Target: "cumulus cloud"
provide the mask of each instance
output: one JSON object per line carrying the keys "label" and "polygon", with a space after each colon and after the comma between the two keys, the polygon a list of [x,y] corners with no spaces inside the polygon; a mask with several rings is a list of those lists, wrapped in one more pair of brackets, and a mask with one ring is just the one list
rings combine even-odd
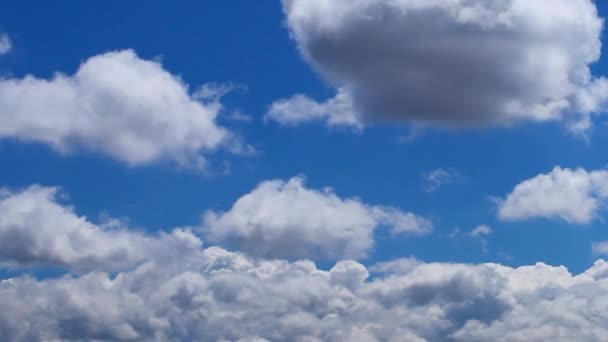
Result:
{"label": "cumulus cloud", "polygon": [[[583,132],[590,124],[590,113],[603,111],[608,97],[608,82],[605,78],[592,76],[589,66],[600,59],[602,23],[593,0],[562,0],[549,2],[541,0],[461,0],[449,1],[339,0],[330,2],[323,0],[282,0],[287,26],[303,57],[326,79],[338,89],[338,98],[350,100],[340,108],[352,108],[351,116],[362,122],[394,121],[446,126],[508,125],[520,121],[543,121],[567,118],[572,129]],[[299,110],[285,110],[283,117],[298,118],[287,122],[293,123],[332,117],[332,100],[319,104],[301,97],[277,102],[279,106],[290,103]],[[293,104],[306,102],[305,107]]]}
{"label": "cumulus cloud", "polygon": [[5,339],[12,341],[74,340],[225,341],[548,341],[598,341],[605,336],[608,319],[605,308],[608,301],[607,264],[601,260],[585,273],[574,276],[564,267],[554,267],[543,264],[514,268],[493,264],[471,265],[399,261],[391,265],[383,264],[379,272],[353,261],[341,261],[329,270],[320,269],[311,261],[254,260],[216,247],[195,251],[180,260],[150,262],[114,276],[104,273],[91,273],[83,276],[38,280],[26,276],[0,281],[0,328]]}
{"label": "cumulus cloud", "polygon": [[344,199],[337,196],[332,189],[315,190],[306,187],[302,178],[296,177],[287,181],[275,180],[262,182],[256,189],[237,200],[228,212],[207,212],[204,218],[203,230],[210,241],[229,244],[254,256],[281,258],[318,258],[334,260],[340,258],[363,258],[370,251],[374,243],[374,231],[381,226],[387,226],[393,234],[424,234],[432,231],[432,223],[428,220],[413,214],[389,207],[368,205],[357,199]]}
{"label": "cumulus cloud", "polygon": [[12,42],[10,38],[7,34],[3,33],[4,34],[0,34],[0,55],[6,54],[10,52],[12,49]]}
{"label": "cumulus cloud", "polygon": [[584,224],[590,223],[594,219],[605,204],[608,197],[608,170],[599,170],[589,172],[583,169],[572,169],[557,167],[548,174],[542,174],[518,184],[504,200],[499,202],[498,217],[504,220],[523,220],[533,218],[550,218],[561,219],[569,223]]}
{"label": "cumulus cloud", "polygon": [[79,216],[69,207],[58,202],[58,188],[53,187],[32,186],[19,192],[3,191],[0,195],[0,265],[7,267],[19,267],[41,265],[62,267],[72,271],[85,272],[93,270],[118,271],[131,268],[141,262],[166,257],[168,248],[173,249],[170,255],[179,255],[179,251],[200,248],[201,241],[187,230],[176,230],[171,233],[152,236],[129,230],[124,223],[114,219],[108,219],[102,224],[98,225],[91,222],[85,217]]}
{"label": "cumulus cloud", "polygon": [[202,154],[228,144],[234,144],[234,136],[215,122],[222,105],[206,91],[202,99],[189,93],[188,86],[177,77],[164,70],[158,62],[142,60],[131,49],[94,56],[85,61],[74,75],[57,74],[49,80],[28,76],[21,79],[0,79],[0,138],[45,143],[62,154],[81,150],[104,154],[132,166],[141,165],[161,160],[167,160],[186,166],[201,167],[205,165],[205,159]]}

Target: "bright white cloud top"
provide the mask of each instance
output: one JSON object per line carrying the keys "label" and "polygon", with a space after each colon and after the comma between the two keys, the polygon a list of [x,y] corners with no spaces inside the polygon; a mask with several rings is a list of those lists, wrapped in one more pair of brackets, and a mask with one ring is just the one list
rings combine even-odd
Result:
{"label": "bright white cloud top", "polygon": [[352,126],[353,120],[341,120],[346,116],[342,109],[350,106],[343,103],[335,113],[331,104],[345,98],[354,101],[351,106],[359,123],[382,121],[401,121],[442,126],[491,124],[506,125],[519,121],[541,121],[567,119],[576,131],[584,130],[590,126],[589,114],[603,110],[608,94],[607,79],[592,76],[589,67],[600,58],[602,21],[592,0],[495,0],[418,1],[414,0],[283,0],[283,6],[289,30],[304,58],[325,78],[335,86],[339,94],[337,99],[315,105],[313,100],[298,96],[275,103],[267,116],[283,123],[299,123],[312,120],[325,119],[331,125],[342,123]]}
{"label": "bright white cloud top", "polygon": [[9,53],[12,49],[12,42],[10,38],[7,34],[3,33],[0,33],[0,55],[3,55]]}
{"label": "bright white cloud top", "polygon": [[202,167],[205,163],[203,153],[215,150],[223,145],[230,144],[234,136],[215,122],[222,105],[215,100],[198,99],[189,94],[187,86],[177,77],[164,70],[158,62],[142,60],[131,49],[99,55],[86,60],[74,75],[56,74],[50,81],[30,76],[20,79],[0,79],[0,137],[47,144],[60,153],[69,153],[82,150],[104,154],[132,166],[136,166],[162,160],[172,161],[184,166]]}
{"label": "bright white cloud top", "polygon": [[431,221],[411,213],[389,207],[368,205],[357,199],[344,199],[337,196],[331,188],[320,190],[306,188],[303,178],[297,177],[287,181],[275,180],[263,182],[254,190],[238,199],[229,211],[219,213],[210,211],[205,214],[203,230],[210,241],[236,246],[239,250],[255,256],[294,259],[300,258],[317,259],[364,258],[374,246],[374,232],[380,227],[386,227],[394,234],[418,235],[430,233],[432,229]]}
{"label": "bright white cloud top", "polygon": [[540,218],[561,219],[570,223],[587,224],[594,220],[608,199],[608,171],[604,170],[593,171],[589,172],[583,169],[571,169],[557,167],[548,174],[542,174],[523,182],[515,187],[511,193],[499,204],[498,217],[504,220],[522,220],[534,218]]}

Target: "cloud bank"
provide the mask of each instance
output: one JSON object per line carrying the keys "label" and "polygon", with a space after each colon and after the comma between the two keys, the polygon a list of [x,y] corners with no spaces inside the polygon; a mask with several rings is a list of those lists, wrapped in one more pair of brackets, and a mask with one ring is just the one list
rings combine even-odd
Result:
{"label": "cloud bank", "polygon": [[[583,131],[590,126],[590,113],[603,111],[608,97],[608,83],[605,78],[592,76],[589,67],[600,58],[602,23],[592,0],[562,0],[549,2],[541,0],[456,0],[452,1],[382,0],[282,0],[288,30],[306,61],[338,90],[338,97],[323,104],[317,104],[300,96],[275,103],[267,116],[285,124],[323,119],[331,125],[341,121],[335,119],[345,116],[342,110],[332,111],[331,102],[350,98],[351,104],[343,104],[339,108],[351,108],[359,123],[384,121],[417,123],[426,125],[453,126],[507,125],[520,121],[542,121],[567,119],[574,130]],[[277,114],[276,107],[289,109]]]}
{"label": "cloud bank", "polygon": [[516,269],[496,264],[430,264],[409,260],[397,260],[368,269],[355,261],[341,261],[328,271],[317,268],[311,261],[290,262],[273,260],[258,261],[212,246],[175,262],[158,261],[144,264],[131,271],[111,276],[105,273],[92,273],[77,277],[37,280],[26,276],[0,281],[0,330],[8,341],[70,340],[227,341],[566,341],[595,341],[603,339],[608,318],[605,307],[608,300],[607,263],[600,261],[585,273],[574,276],[563,267],[553,267],[541,263]]}
{"label": "cloud bank", "polygon": [[71,153],[80,150],[103,154],[132,166],[137,166],[164,160],[190,167],[204,167],[205,161],[203,154],[234,143],[234,136],[227,130],[217,124],[216,119],[222,105],[213,97],[202,99],[190,94],[187,86],[177,77],[164,70],[158,62],[142,60],[131,49],[98,55],[86,60],[74,75],[57,74],[50,80],[33,77],[0,79],[0,138],[47,144],[60,153]]}

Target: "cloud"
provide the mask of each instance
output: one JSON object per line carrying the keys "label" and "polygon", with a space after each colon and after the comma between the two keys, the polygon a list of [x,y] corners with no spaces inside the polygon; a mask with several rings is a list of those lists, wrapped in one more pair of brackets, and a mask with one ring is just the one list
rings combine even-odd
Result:
{"label": "cloud", "polygon": [[7,34],[3,33],[1,34],[0,35],[0,55],[3,55],[9,53],[12,49],[12,42],[10,38]]}
{"label": "cloud", "polygon": [[74,340],[140,340],[163,341],[197,340],[208,341],[412,341],[538,341],[559,340],[598,341],[605,336],[605,322],[608,318],[604,307],[608,297],[606,262],[599,261],[585,273],[573,277],[565,267],[554,267],[543,264],[513,268],[495,264],[480,265],[429,263],[403,260],[368,268],[354,261],[341,261],[329,270],[320,269],[310,261],[255,260],[213,246],[178,259],[159,259],[113,276],[97,272],[79,276],[40,280],[25,276],[0,281],[0,327],[4,338],[11,341]]}
{"label": "cloud", "polygon": [[256,256],[278,258],[310,258],[314,259],[363,258],[370,251],[374,243],[374,231],[381,226],[387,226],[393,234],[424,234],[432,231],[432,222],[411,213],[403,212],[395,208],[379,206],[370,206],[357,199],[344,199],[337,196],[332,189],[315,190],[306,188],[303,178],[297,177],[287,181],[275,180],[262,182],[256,189],[237,200],[228,212],[207,212],[204,218],[203,229],[207,238],[213,242],[224,243]]}
{"label": "cloud", "polygon": [[596,217],[608,198],[608,171],[602,170],[589,172],[583,169],[572,169],[557,167],[548,174],[542,174],[518,184],[505,199],[499,203],[498,213],[499,219],[515,221],[536,218],[544,218],[561,219],[569,223],[588,224]]}
{"label": "cloud", "polygon": [[424,186],[424,191],[428,193],[432,193],[437,191],[444,186],[457,180],[459,177],[458,173],[452,170],[447,170],[439,168],[424,174],[423,175],[423,179],[426,183]]}
{"label": "cloud", "polygon": [[171,161],[187,167],[204,167],[205,161],[204,154],[225,146],[235,144],[235,136],[215,122],[222,105],[209,93],[210,87],[204,88],[206,97],[189,95],[188,86],[177,77],[164,70],[159,63],[140,59],[131,49],[94,56],[85,61],[74,75],[70,76],[59,73],[49,80],[28,76],[21,79],[0,79],[0,138],[43,143],[47,144],[60,153],[71,153],[81,150],[103,154],[133,166],[137,166],[163,160]]}
{"label": "cloud", "polygon": [[288,99],[284,99],[274,102],[265,116],[265,121],[275,121],[286,126],[294,126],[313,121],[325,121],[327,126],[332,127],[342,126],[351,128],[355,130],[362,130],[363,124],[355,114],[351,96],[348,92],[340,91],[337,96],[322,103],[317,102],[302,94],[295,95]]}
{"label": "cloud", "polygon": [[130,231],[124,223],[114,219],[108,219],[101,225],[94,224],[84,217],[76,215],[71,207],[60,204],[57,199],[59,189],[54,187],[31,186],[19,192],[4,191],[0,196],[0,265],[13,268],[41,265],[62,267],[72,271],[83,272],[98,270],[113,272],[131,268],[139,263],[159,258],[167,257],[167,248],[174,249],[170,253],[177,256],[176,251],[185,251],[200,248],[201,242],[190,231],[177,229],[170,234],[164,233],[153,237],[139,232]]}
{"label": "cloud", "polygon": [[[590,113],[603,111],[608,97],[608,82],[605,78],[592,76],[589,66],[599,60],[601,53],[601,33],[604,25],[592,0],[564,0],[547,2],[540,0],[466,0],[444,1],[342,0],[329,2],[322,0],[282,0],[289,32],[306,61],[338,90],[337,98],[320,105],[300,96],[277,104],[305,102],[306,106],[296,106],[297,114],[283,116],[297,119],[284,121],[293,124],[320,118],[333,118],[330,103],[339,99],[349,99],[343,108],[353,108],[349,116],[355,116],[359,122],[402,122],[440,126],[508,125],[520,121],[542,121],[566,119],[573,130],[584,131],[590,124]],[[305,108],[324,108],[313,111]]]}
{"label": "cloud", "polygon": [[608,255],[608,241],[603,241],[601,242],[597,242],[592,244],[592,251],[594,255]]}
{"label": "cloud", "polygon": [[470,234],[471,237],[478,238],[490,235],[494,232],[493,231],[490,226],[484,225],[480,225],[471,231]]}

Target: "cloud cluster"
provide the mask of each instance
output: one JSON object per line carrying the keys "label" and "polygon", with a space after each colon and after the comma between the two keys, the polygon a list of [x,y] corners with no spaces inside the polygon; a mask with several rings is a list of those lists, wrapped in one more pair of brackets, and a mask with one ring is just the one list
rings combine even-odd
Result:
{"label": "cloud cluster", "polygon": [[3,33],[1,34],[0,35],[0,55],[3,55],[9,53],[12,49],[12,42],[10,38],[7,34]]}
{"label": "cloud cluster", "polygon": [[176,262],[161,260],[144,264],[131,271],[111,276],[105,273],[91,273],[84,276],[42,280],[22,277],[0,281],[0,330],[8,341],[75,340],[220,341],[525,341],[602,341],[608,319],[605,308],[608,302],[608,264],[601,261],[583,274],[573,276],[564,268],[539,264],[515,269],[495,264],[480,265],[424,263],[413,260],[399,260],[369,268],[353,261],[342,261],[326,272],[309,261],[290,262],[273,260],[259,261],[215,247],[196,251]]}
{"label": "cloud cluster", "polygon": [[178,229],[169,234],[150,236],[130,229],[121,220],[107,219],[100,225],[94,224],[84,217],[76,215],[72,208],[58,202],[57,197],[59,189],[51,187],[32,186],[19,192],[1,191],[0,196],[0,264],[6,267],[51,266],[61,267],[78,272],[102,271],[113,272],[132,268],[140,263],[160,258],[179,257],[181,252],[200,248],[201,241],[189,231]]}
{"label": "cloud cluster", "polygon": [[[55,188],[33,186],[20,191],[0,190],[0,263],[18,268],[33,265],[54,265],[73,272],[58,278],[36,279],[26,275],[0,280],[0,329],[3,339],[10,341],[88,340],[205,341],[537,341],[558,340],[597,341],[603,338],[608,320],[608,263],[601,260],[585,273],[574,276],[565,268],[541,264],[516,268],[493,264],[460,264],[426,263],[413,259],[396,259],[367,267],[355,261],[341,260],[327,271],[308,260],[290,261],[250,256],[216,247],[202,248],[200,240],[188,230],[177,229],[170,233],[153,236],[127,229],[123,222],[113,220],[97,225],[76,214],[71,207],[61,204]],[[241,224],[256,224],[255,230],[267,224],[273,229],[285,229],[304,245],[325,248],[320,240],[308,241],[308,236],[291,227],[300,220],[302,230],[316,232],[322,225],[332,229],[324,238],[336,244],[336,237],[350,232],[337,218],[356,226],[361,220],[370,226],[385,219],[394,230],[419,231],[406,214],[379,207],[370,207],[356,200],[339,198],[330,190],[318,191],[305,188],[301,179],[265,182],[238,201],[230,212],[216,215],[214,223],[225,220],[228,231]],[[483,237],[491,232],[489,227],[480,226],[471,236]],[[261,246],[282,250],[277,241]],[[290,244],[296,251],[302,247]]]}
{"label": "cloud cluster", "polygon": [[203,167],[206,161],[202,154],[234,142],[234,136],[215,122],[222,105],[213,97],[202,99],[190,94],[187,86],[177,77],[164,70],[158,62],[140,59],[131,49],[94,56],[85,61],[74,75],[70,76],[58,73],[50,80],[33,77],[0,79],[0,137],[47,144],[62,154],[82,150],[103,154],[133,166],[145,164],[161,160],[168,160],[184,166]]}
{"label": "cloud cluster", "polygon": [[507,197],[499,203],[498,217],[504,220],[522,220],[534,218],[544,218],[561,219],[569,223],[586,224],[591,222],[605,205],[608,198],[608,171],[604,170],[591,171],[589,172],[583,169],[572,169],[557,167],[548,174],[542,174],[518,184]]}
{"label": "cloud cluster", "polygon": [[204,218],[203,230],[210,241],[229,245],[254,256],[295,259],[300,258],[319,259],[364,258],[374,245],[374,233],[377,228],[383,226],[388,227],[393,234],[411,234],[418,235],[428,233],[432,230],[432,223],[428,220],[411,213],[388,207],[368,205],[357,199],[344,199],[339,197],[329,188],[318,190],[306,188],[303,178],[297,177],[287,181],[275,180],[263,182],[254,190],[238,199],[228,212],[207,212]]}
{"label": "cloud cluster", "polygon": [[[549,2],[541,0],[456,0],[452,1],[380,0],[282,0],[289,31],[305,59],[326,79],[338,89],[338,97],[323,104],[317,104],[300,96],[280,101],[272,107],[269,117],[285,122],[292,123],[323,119],[332,124],[341,122],[335,118],[348,116],[342,110],[332,111],[334,101],[341,102],[340,109],[351,107],[358,122],[398,121],[444,126],[506,125],[519,121],[571,120],[571,129],[584,131],[590,124],[590,113],[602,111],[608,96],[608,81],[591,75],[589,67],[600,58],[602,21],[592,0],[562,0]],[[288,109],[276,115],[276,107]],[[350,99],[350,104],[336,99]]]}

